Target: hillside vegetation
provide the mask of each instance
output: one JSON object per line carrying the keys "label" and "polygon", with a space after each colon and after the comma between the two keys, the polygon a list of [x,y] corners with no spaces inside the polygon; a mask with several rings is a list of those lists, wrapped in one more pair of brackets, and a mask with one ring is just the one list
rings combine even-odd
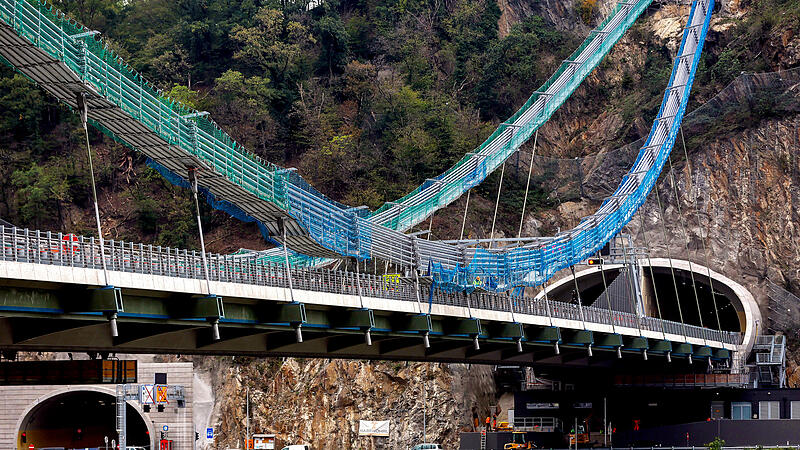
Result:
{"label": "hillside vegetation", "polygon": [[[534,13],[520,19],[502,37],[497,28],[503,12],[494,0],[376,0],[305,2],[246,0],[131,0],[60,0],[54,5],[97,31],[138,71],[172,96],[207,112],[250,150],[277,164],[295,167],[322,192],[347,204],[376,206],[405,194],[426,178],[436,175],[483,141],[498,123],[514,112],[584,37],[559,29]],[[84,233],[92,229],[85,148],[75,115],[7,68],[1,68],[0,81],[0,217],[21,226]],[[647,17],[660,12],[653,6],[545,130],[542,150],[556,156],[578,156],[623,145],[646,134],[670,71],[673,41],[653,34]],[[95,132],[90,133],[97,158],[103,220],[111,237],[193,248],[197,247],[188,192],[173,187],[144,165],[142,157]],[[741,1],[736,11],[719,15],[698,75],[694,97],[699,102],[711,96],[742,71],[766,70],[787,65],[787,42],[793,42],[800,7],[796,0]],[[265,246],[254,227],[240,224],[203,207],[212,250],[228,251],[240,246]],[[499,230],[515,230],[524,191],[523,182],[510,180],[501,199]],[[479,218],[492,209],[498,179],[496,174],[477,189],[472,234],[485,234],[489,224]],[[575,21],[591,26],[601,19],[598,2],[564,2]],[[554,200],[534,185],[531,211],[554,206]],[[458,215],[452,211],[437,219],[439,237],[450,237],[457,228],[447,217]],[[592,121],[607,114],[617,120],[614,127],[592,125]],[[587,145],[587,134],[606,134],[599,146]]]}

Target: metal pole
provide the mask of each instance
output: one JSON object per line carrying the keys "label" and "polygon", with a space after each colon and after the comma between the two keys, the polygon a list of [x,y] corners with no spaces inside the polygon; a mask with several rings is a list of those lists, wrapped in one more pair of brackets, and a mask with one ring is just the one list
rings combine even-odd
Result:
{"label": "metal pole", "polygon": [[207,294],[211,296],[211,291],[209,273],[204,242],[204,239],[199,206],[198,185],[196,174],[197,169],[193,167],[190,167],[188,172],[196,208],[196,217],[198,226],[200,243],[201,245],[201,256],[207,288]]}
{"label": "metal pole", "polygon": [[577,434],[578,436],[577,421],[577,417],[575,417],[574,435],[575,449],[576,450],[577,450],[578,446],[578,441]]}
{"label": "metal pole", "polygon": [[423,384],[424,394],[423,399],[424,397],[423,406],[423,443],[427,443],[427,425],[426,421],[427,399],[427,391],[428,371],[429,363],[426,363],[426,374],[425,379]]}
{"label": "metal pole", "polygon": [[88,106],[86,102],[86,92],[81,92],[77,94],[77,104],[83,128],[84,128],[91,183],[94,205],[96,224],[100,243],[101,261],[104,275],[105,285],[109,285],[108,280],[108,275],[104,249],[104,240],[101,225],[95,179],[94,175],[93,164],[89,140],[87,123],[88,119]]}
{"label": "metal pole", "polygon": [[468,190],[467,195],[465,206],[464,215],[463,215],[461,231],[460,235],[459,240],[463,240],[466,219],[469,203],[471,191],[471,190],[472,189]]}
{"label": "metal pole", "polygon": [[[197,169],[191,166],[188,171],[195,204],[196,217],[198,226],[199,237],[201,246],[201,257],[207,289],[207,294],[211,296],[210,278],[207,259],[199,205],[198,182],[196,175]],[[219,327],[219,318],[212,319],[214,320],[209,319],[212,327],[212,340],[220,340]]]}
{"label": "metal pole", "polygon": [[504,161],[501,170],[500,180],[498,185],[498,189],[494,211],[492,224],[490,236],[490,241],[489,246],[490,250],[493,246],[494,240],[494,235],[497,213],[498,212],[499,200],[501,194],[504,175],[505,167],[505,163]]}
{"label": "metal pole", "polygon": [[607,397],[604,397],[603,402],[603,411],[604,429],[603,436],[604,442],[603,441],[604,448],[607,444],[608,424],[607,419]]}
{"label": "metal pole", "polygon": [[246,390],[246,429],[245,448],[248,450],[250,449],[249,440],[250,433],[249,426],[249,385]]}
{"label": "metal pole", "polygon": [[[78,92],[76,100],[84,132],[86,144],[94,207],[96,223],[100,246],[100,256],[104,277],[105,286],[109,286],[109,282],[107,264],[105,257],[104,242],[99,212],[99,208],[93,167],[93,163],[88,133],[88,105],[86,101],[86,92]],[[118,337],[117,316],[117,311],[112,311],[108,316],[110,327],[110,332],[112,337]]]}

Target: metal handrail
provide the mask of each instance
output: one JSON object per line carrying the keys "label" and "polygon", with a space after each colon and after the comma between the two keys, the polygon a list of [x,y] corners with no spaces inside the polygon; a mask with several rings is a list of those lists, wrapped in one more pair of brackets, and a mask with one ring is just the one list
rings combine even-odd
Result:
{"label": "metal handrail", "polygon": [[[27,229],[0,225],[0,261],[8,261],[96,269],[102,269],[100,242],[92,237]],[[106,240],[104,259],[110,271],[195,279],[204,279],[201,254],[195,251],[113,240]],[[292,267],[291,272],[293,289],[358,296],[358,285],[365,297],[417,302],[417,286],[400,278],[320,268],[302,268]],[[579,307],[574,304],[492,292],[452,293],[420,286],[419,295],[433,304],[466,307],[477,309],[510,312],[512,307],[515,313],[560,319],[581,320]],[[209,276],[212,281],[289,288],[285,266],[278,263],[242,258],[231,255],[208,253]],[[584,306],[584,317],[587,322],[633,328],[637,327],[636,314]],[[685,325],[688,337],[703,338],[728,344],[741,345],[741,334]],[[641,321],[642,329],[662,332],[662,321],[644,316]],[[680,323],[663,321],[666,332],[682,335],[684,328]]]}

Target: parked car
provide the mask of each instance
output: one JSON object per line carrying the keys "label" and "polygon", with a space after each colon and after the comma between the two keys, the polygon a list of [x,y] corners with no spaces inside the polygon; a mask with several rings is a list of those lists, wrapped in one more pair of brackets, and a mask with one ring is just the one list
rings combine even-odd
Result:
{"label": "parked car", "polygon": [[443,448],[440,444],[432,443],[421,443],[423,444],[418,444],[413,447],[412,450],[442,450]]}
{"label": "parked car", "polygon": [[281,450],[312,450],[310,445],[304,444],[300,445],[291,445],[283,447]]}

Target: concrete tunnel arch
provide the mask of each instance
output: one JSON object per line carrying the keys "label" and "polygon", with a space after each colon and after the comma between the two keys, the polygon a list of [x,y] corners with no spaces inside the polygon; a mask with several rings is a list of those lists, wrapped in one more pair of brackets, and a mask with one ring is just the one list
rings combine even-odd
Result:
{"label": "concrete tunnel arch", "polygon": [[[109,435],[109,442],[116,437],[115,426],[116,414],[104,419],[105,425],[96,423],[97,416],[89,416],[88,421],[62,424],[68,426],[57,430],[37,429],[37,426],[42,426],[42,419],[46,424],[49,419],[46,408],[53,408],[58,401],[63,408],[65,403],[78,405],[82,400],[92,402],[105,401],[113,412],[116,395],[114,389],[94,386],[71,386],[52,391],[28,405],[18,419],[15,429],[16,435],[15,441],[17,450],[27,450],[32,443],[37,448],[43,447],[88,448],[96,447],[105,448],[102,435]],[[143,446],[149,449],[154,448],[156,433],[153,423],[146,416],[138,404],[127,402],[128,446]],[[79,443],[74,440],[75,426],[85,427],[81,430],[84,435]],[[73,410],[75,417],[85,416],[86,411]],[[26,432],[26,442],[22,442],[22,432]],[[109,408],[105,408],[108,415]]]}
{"label": "concrete tunnel arch", "polygon": [[[760,309],[754,297],[744,286],[725,276],[702,265],[684,260],[661,258],[651,258],[638,260],[639,270],[637,275],[642,292],[646,315],[657,317],[650,269],[652,267],[655,278],[669,277],[669,289],[659,289],[660,295],[674,299],[671,271],[675,270],[676,278],[687,280],[693,275],[699,290],[705,289],[708,293],[712,284],[717,302],[718,311],[722,311],[727,317],[722,326],[724,331],[737,331],[743,333],[743,342],[736,351],[745,356],[751,351],[762,320]],[[593,266],[575,273],[583,305],[589,305],[603,293],[604,288],[600,266]],[[553,300],[568,302],[573,300],[574,283],[573,276],[569,274],[547,286],[548,297]],[[690,320],[698,318],[694,297],[680,296],[682,308],[685,304],[687,324],[700,325]],[[605,264],[603,269],[609,285],[618,275],[623,266],[619,264]],[[716,329],[716,322],[704,323],[706,327]],[[662,299],[660,303],[670,307],[669,302]],[[541,290],[535,298],[543,298]],[[729,307],[734,311],[724,311]]]}

